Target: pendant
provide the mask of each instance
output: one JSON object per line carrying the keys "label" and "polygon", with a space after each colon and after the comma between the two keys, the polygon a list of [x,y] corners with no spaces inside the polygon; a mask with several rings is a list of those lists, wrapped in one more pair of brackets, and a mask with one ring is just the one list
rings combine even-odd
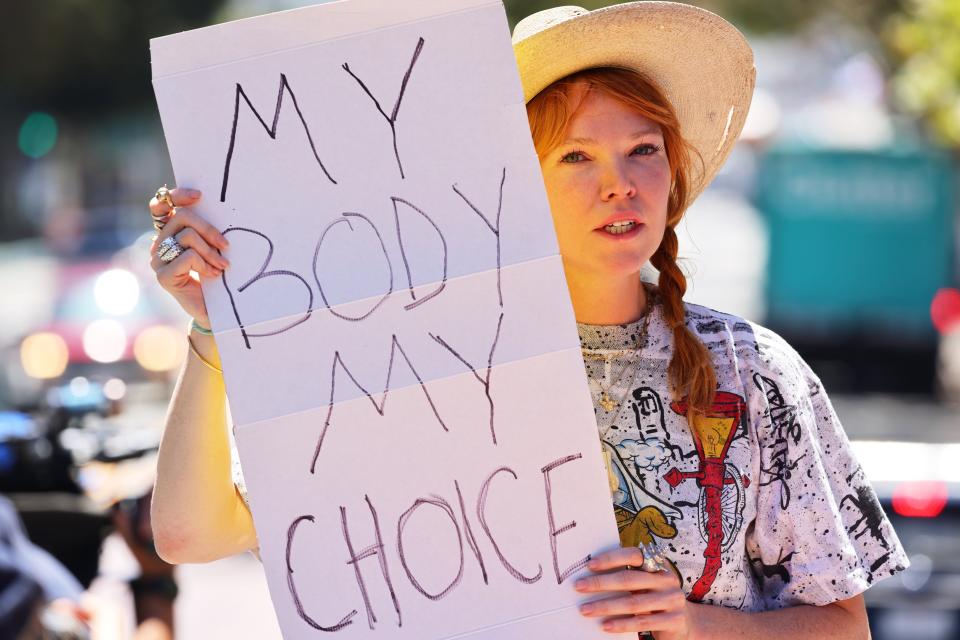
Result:
{"label": "pendant", "polygon": [[615,402],[611,399],[606,390],[604,390],[601,395],[599,402],[603,409],[608,412],[612,411],[615,407]]}

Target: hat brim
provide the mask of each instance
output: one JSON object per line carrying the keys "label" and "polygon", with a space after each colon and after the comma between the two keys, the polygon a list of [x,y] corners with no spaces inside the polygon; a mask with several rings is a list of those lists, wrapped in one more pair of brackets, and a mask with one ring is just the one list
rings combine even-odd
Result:
{"label": "hat brim", "polygon": [[727,21],[712,13],[694,6],[671,2],[642,1],[622,4],[577,14],[567,7],[539,12],[520,22],[514,33],[514,48],[525,96],[527,102],[555,81],[584,69],[600,67],[614,67],[634,70],[656,85],[672,104],[681,126],[681,135],[698,153],[703,163],[694,160],[688,202],[699,195],[715,176],[731,151],[742,129],[749,109],[755,82],[755,70],[752,50],[741,33]]}

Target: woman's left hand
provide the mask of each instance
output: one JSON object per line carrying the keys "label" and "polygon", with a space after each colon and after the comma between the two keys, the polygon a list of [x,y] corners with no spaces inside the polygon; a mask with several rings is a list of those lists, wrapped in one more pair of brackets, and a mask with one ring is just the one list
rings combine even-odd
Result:
{"label": "woman's left hand", "polygon": [[692,636],[692,609],[679,585],[677,576],[670,568],[653,574],[639,569],[644,560],[642,550],[634,547],[618,549],[594,556],[586,566],[596,574],[580,578],[575,584],[576,591],[585,594],[606,594],[607,597],[592,600],[579,606],[581,614],[587,617],[603,618],[602,630],[615,633],[652,631],[657,640],[689,640]]}

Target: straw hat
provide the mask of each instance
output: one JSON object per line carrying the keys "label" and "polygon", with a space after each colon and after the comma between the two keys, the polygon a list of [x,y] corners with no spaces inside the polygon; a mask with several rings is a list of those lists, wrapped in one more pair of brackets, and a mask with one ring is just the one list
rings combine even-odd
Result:
{"label": "straw hat", "polygon": [[572,6],[557,7],[532,14],[518,23],[513,34],[513,45],[527,102],[553,82],[578,71],[596,67],[617,67],[637,71],[658,87],[672,104],[679,119],[683,137],[696,148],[703,160],[703,171],[695,161],[689,201],[698,196],[714,177],[726,159],[742,129],[750,104],[755,81],[755,70],[752,51],[742,34],[731,24],[711,12],[687,4],[640,0],[591,11]]}

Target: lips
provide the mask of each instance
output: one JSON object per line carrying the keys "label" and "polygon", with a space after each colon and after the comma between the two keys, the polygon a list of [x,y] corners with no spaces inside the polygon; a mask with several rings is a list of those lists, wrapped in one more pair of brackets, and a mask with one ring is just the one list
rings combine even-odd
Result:
{"label": "lips", "polygon": [[594,229],[603,232],[605,227],[618,223],[632,222],[641,227],[643,223],[638,214],[631,212],[619,212],[610,216]]}

